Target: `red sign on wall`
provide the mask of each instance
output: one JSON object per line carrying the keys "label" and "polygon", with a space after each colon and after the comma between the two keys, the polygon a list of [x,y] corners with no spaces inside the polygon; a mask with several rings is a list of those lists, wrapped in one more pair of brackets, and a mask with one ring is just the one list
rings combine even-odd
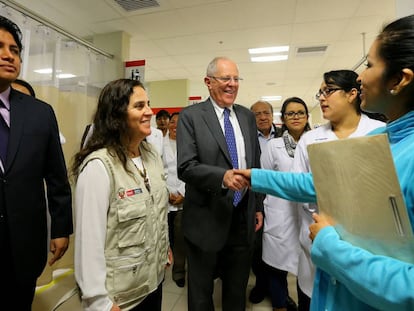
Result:
{"label": "red sign on wall", "polygon": [[125,78],[130,79],[137,80],[143,83],[144,83],[145,79],[145,60],[138,60],[134,61],[126,61],[125,64]]}
{"label": "red sign on wall", "polygon": [[201,102],[202,98],[201,96],[190,96],[188,99],[188,105],[191,105],[196,104],[200,102]]}

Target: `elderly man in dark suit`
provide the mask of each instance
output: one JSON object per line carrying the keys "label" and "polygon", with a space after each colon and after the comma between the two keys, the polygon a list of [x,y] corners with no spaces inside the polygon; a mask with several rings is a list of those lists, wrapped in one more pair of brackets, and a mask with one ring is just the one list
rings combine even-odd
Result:
{"label": "elderly man in dark suit", "polygon": [[22,48],[20,30],[16,24],[0,15],[0,160],[0,277],[4,285],[0,295],[1,310],[31,310],[37,277],[41,274],[47,259],[47,224],[45,187],[47,191],[47,198],[51,219],[51,235],[50,250],[54,255],[48,264],[52,264],[63,256],[68,246],[69,236],[73,230],[70,186],[68,180],[56,119],[51,106],[32,97],[19,92],[9,86],[19,76],[21,61],[20,57]]}
{"label": "elderly man in dark suit", "polygon": [[184,201],[183,228],[188,253],[188,276],[189,280],[188,305],[190,311],[199,310],[214,310],[212,295],[214,287],[214,278],[218,276],[222,279],[222,309],[230,311],[245,310],[246,290],[249,275],[253,246],[254,232],[262,226],[263,217],[262,213],[263,209],[262,200],[257,200],[256,195],[247,188],[248,181],[233,173],[233,168],[248,167],[260,167],[260,151],[254,114],[248,109],[234,103],[237,95],[240,79],[237,65],[230,59],[218,56],[209,63],[204,80],[210,94],[209,100],[185,108],[180,114],[177,131],[178,175],[186,184],[186,197]]}

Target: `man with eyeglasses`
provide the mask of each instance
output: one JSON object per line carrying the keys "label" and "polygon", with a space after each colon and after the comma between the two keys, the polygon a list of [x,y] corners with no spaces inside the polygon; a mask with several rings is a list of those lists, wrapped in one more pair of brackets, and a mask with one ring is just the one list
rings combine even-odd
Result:
{"label": "man with eyeglasses", "polygon": [[181,111],[177,129],[177,163],[178,177],[186,183],[186,197],[183,210],[182,227],[187,248],[188,276],[188,310],[214,311],[212,295],[214,288],[214,280],[218,275],[222,281],[222,311],[244,311],[246,307],[246,291],[250,270],[255,233],[263,224],[263,201],[247,187],[248,181],[243,177],[234,174],[233,168],[242,167],[260,167],[260,150],[254,116],[249,109],[234,103],[237,95],[240,81],[237,65],[230,59],[218,56],[209,63],[204,81],[211,96],[204,102],[187,107]]}
{"label": "man with eyeglasses", "polygon": [[250,109],[254,114],[256,118],[256,123],[258,131],[258,137],[262,154],[265,150],[266,144],[270,139],[279,137],[283,134],[281,128],[276,126],[273,122],[273,107],[269,102],[260,100],[251,105]]}
{"label": "man with eyeglasses", "polygon": [[[273,106],[267,101],[260,100],[251,105],[250,110],[255,114],[257,129],[258,129],[257,133],[260,145],[261,153],[264,154],[267,143],[273,138],[281,137],[282,133],[281,128],[277,127],[273,122]],[[254,252],[252,262],[252,270],[256,277],[256,283],[249,295],[249,302],[256,304],[262,302],[269,291],[268,288],[268,282],[265,269],[265,266],[262,260],[262,243],[263,227],[260,230],[256,232]]]}

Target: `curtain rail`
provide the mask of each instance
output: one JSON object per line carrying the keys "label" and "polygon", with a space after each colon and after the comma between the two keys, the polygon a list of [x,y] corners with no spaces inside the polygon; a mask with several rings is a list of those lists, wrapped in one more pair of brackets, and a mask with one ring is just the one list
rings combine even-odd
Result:
{"label": "curtain rail", "polygon": [[114,58],[114,55],[108,53],[94,46],[87,41],[63,29],[59,26],[52,22],[40,16],[34,12],[15,2],[10,0],[4,0],[0,2],[2,3],[29,17],[49,27],[59,33],[63,35],[92,50],[95,52],[111,59]]}

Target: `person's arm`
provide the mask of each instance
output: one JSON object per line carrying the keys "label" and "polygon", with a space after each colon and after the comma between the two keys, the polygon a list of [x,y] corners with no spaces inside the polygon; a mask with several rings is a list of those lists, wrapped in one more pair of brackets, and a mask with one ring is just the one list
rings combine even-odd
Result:
{"label": "person's arm", "polygon": [[251,187],[253,191],[269,194],[291,201],[302,202],[316,203],[316,194],[311,173],[304,173],[284,172],[259,169],[251,169]]}
{"label": "person's arm", "polygon": [[45,170],[45,180],[47,192],[48,209],[51,221],[50,235],[51,235],[50,249],[53,254],[53,258],[48,262],[51,265],[63,256],[68,248],[69,240],[69,235],[73,233],[72,207],[71,190],[68,179],[66,166],[62,149],[60,142],[57,121],[54,113],[52,107],[48,105],[47,107],[49,114],[49,141],[45,156],[46,163]]}
{"label": "person's arm", "polygon": [[314,240],[311,250],[311,254],[312,260],[317,267],[326,272],[343,284],[355,297],[376,308],[383,310],[414,310],[414,265],[384,256],[375,255],[340,239],[339,235],[332,226],[328,226],[321,229]]}
{"label": "person's arm", "polygon": [[93,160],[88,163],[79,176],[76,185],[76,223],[75,246],[75,274],[76,280],[82,292],[82,298],[87,311],[110,310],[113,304],[108,295],[105,284],[106,278],[106,264],[104,254],[107,218],[107,213],[109,205],[110,185],[109,177],[103,164],[100,160]]}

